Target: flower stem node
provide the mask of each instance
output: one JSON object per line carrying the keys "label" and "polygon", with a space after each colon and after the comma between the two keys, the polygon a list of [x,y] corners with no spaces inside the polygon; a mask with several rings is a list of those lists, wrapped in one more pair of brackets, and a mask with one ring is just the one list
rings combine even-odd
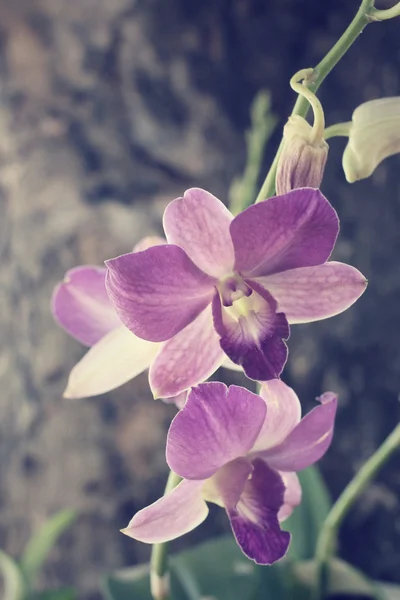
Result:
{"label": "flower stem node", "polygon": [[323,176],[328,154],[329,146],[322,136],[315,137],[313,127],[301,116],[295,115],[290,117],[284,128],[284,132],[283,136],[284,142],[283,151],[279,160],[276,177],[276,191],[278,195],[284,194],[292,190],[303,187],[308,187],[317,188],[320,186]]}

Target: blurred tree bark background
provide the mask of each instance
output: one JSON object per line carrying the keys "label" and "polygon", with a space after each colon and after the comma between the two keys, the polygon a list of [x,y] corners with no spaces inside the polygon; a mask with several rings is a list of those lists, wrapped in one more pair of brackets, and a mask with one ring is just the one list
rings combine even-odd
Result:
{"label": "blurred tree bark background", "polygon": [[[160,220],[165,204],[191,186],[205,187],[226,201],[231,179],[243,169],[245,155],[244,132],[249,123],[249,105],[259,89],[270,89],[274,112],[281,120],[267,152],[270,161],[295,97],[287,81],[300,68],[313,66],[332,46],[358,8],[358,1],[280,0],[17,0],[0,2],[0,378],[0,546],[14,554],[20,553],[30,533],[52,513],[66,506],[79,509],[81,517],[54,554],[43,583],[77,584],[82,598],[98,598],[96,588],[103,572],[147,558],[149,550],[118,533],[137,509],[159,496],[167,471],[163,453],[166,429],[174,409],[152,401],[145,374],[112,394],[76,402],[61,399],[69,371],[85,350],[55,326],[48,307],[53,288],[66,270],[80,263],[101,264],[105,259],[127,251],[145,234],[160,233]],[[342,230],[334,257],[357,266],[370,280],[369,289],[353,309],[326,322],[293,327],[285,379],[294,386],[306,407],[326,388],[340,392],[337,436],[321,468],[334,498],[400,419],[400,261],[398,156],[386,161],[369,180],[349,186],[340,168],[344,141],[333,139],[323,189],[341,216]],[[399,21],[371,24],[320,90],[328,124],[349,120],[353,109],[364,100],[399,94],[400,60]],[[343,556],[376,578],[400,581],[400,474],[397,461],[393,460],[361,499],[344,526],[341,540]],[[221,515],[213,515],[207,524],[176,545],[194,542],[225,527]],[[377,8],[391,5],[382,0]]]}

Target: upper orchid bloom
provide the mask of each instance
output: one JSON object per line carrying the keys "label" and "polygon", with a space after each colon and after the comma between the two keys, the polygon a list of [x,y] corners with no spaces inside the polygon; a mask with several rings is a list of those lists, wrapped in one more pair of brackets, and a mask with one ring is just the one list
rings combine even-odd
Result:
{"label": "upper orchid bloom", "polygon": [[[336,212],[318,189],[303,188],[252,206],[234,218],[222,202],[204,190],[191,189],[166,207],[163,223],[168,245],[154,247],[139,253],[132,253],[107,261],[108,271],[106,281],[108,293],[123,323],[137,336],[152,341],[166,341],[163,358],[165,370],[171,380],[175,380],[183,356],[192,366],[193,385],[200,382],[197,371],[204,364],[198,360],[199,354],[214,369],[223,361],[223,350],[233,362],[242,366],[247,376],[256,380],[265,381],[279,376],[288,357],[285,341],[289,336],[289,324],[314,321],[335,315],[347,309],[364,291],[367,282],[362,274],[354,268],[338,262],[327,262],[335,243],[339,226]],[[156,396],[174,395],[181,391],[177,385],[172,393],[165,394],[164,380],[150,372],[150,383]]]}
{"label": "upper orchid bloom", "polygon": [[216,503],[225,509],[238,544],[246,555],[260,564],[271,564],[284,556],[289,546],[290,534],[280,529],[279,523],[288,517],[301,500],[301,489],[296,473],[320,459],[329,447],[332,439],[337,400],[333,393],[326,393],[320,399],[321,403],[301,420],[301,405],[294,391],[280,380],[272,380],[262,386],[261,397],[235,385],[228,388],[221,383],[206,383],[192,389],[183,408],[172,421],[168,434],[166,457],[171,470],[183,478],[176,488],[154,503],[136,514],[123,532],[134,539],[148,543],[159,543],[174,539],[192,530],[204,521],[208,513],[206,501]]}
{"label": "upper orchid bloom", "polygon": [[[72,370],[64,396],[68,398],[80,398],[102,394],[118,387],[137,376],[153,364],[152,371],[158,378],[159,368],[163,371],[159,377],[164,377],[163,357],[165,344],[150,342],[136,336],[122,324],[109,299],[105,285],[106,269],[94,266],[79,266],[67,272],[63,281],[55,287],[52,299],[52,308],[55,319],[70,335],[91,348]],[[193,379],[191,372],[192,365],[186,363],[184,354],[180,361],[181,377],[176,369],[177,382],[182,392],[178,398],[165,378],[165,396],[175,396],[169,399],[180,408],[185,399],[183,391],[188,388]],[[146,237],[133,248],[136,253],[158,244],[165,244],[165,239],[154,237]],[[197,365],[197,375],[205,379],[214,372],[209,370],[209,364],[204,364],[204,371],[201,365]],[[176,340],[170,344],[180,352],[179,335]],[[194,326],[190,325],[181,333],[190,336],[190,329]],[[202,360],[208,348],[204,348],[203,354],[199,354],[198,361]],[[187,383],[185,370],[190,378]],[[224,366],[230,366],[226,360]]]}
{"label": "upper orchid bloom", "polygon": [[378,165],[386,158],[400,152],[400,97],[389,97],[369,101],[358,106],[352,116],[352,121],[349,125],[349,140],[343,155],[343,167],[347,181],[351,183],[370,176]]}

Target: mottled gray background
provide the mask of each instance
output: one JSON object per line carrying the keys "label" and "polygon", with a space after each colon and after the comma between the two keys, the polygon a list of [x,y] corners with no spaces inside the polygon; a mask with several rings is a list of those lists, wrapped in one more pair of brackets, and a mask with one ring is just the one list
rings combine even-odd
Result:
{"label": "mottled gray background", "polygon": [[[267,152],[270,160],[294,98],[287,81],[296,70],[314,65],[334,42],[358,7],[358,1],[285,0],[62,0],[0,0],[0,333],[1,337],[0,464],[0,546],[18,556],[29,534],[57,509],[74,506],[82,515],[53,556],[43,584],[74,583],[83,597],[95,599],[99,576],[105,571],[146,558],[149,549],[126,538],[117,532],[137,509],[160,494],[166,472],[163,450],[165,431],[174,409],[151,400],[145,375],[111,394],[77,403],[60,399],[69,371],[85,350],[54,326],[48,307],[52,288],[70,266],[98,262],[130,249],[143,234],[159,233],[163,206],[189,186],[203,186],[225,200],[232,177],[241,172],[244,162],[244,129],[248,126],[250,102],[260,88],[269,87],[280,124]],[[353,309],[329,321],[293,328],[290,361],[284,377],[295,387],[307,407],[326,388],[341,392],[337,436],[321,467],[334,497],[399,420],[400,360],[400,208],[399,157],[387,160],[369,180],[350,186],[344,180],[340,162],[344,140],[333,140],[323,188],[342,218],[342,232],[334,257],[357,266],[370,280],[369,289]],[[370,25],[320,91],[328,123],[349,119],[354,106],[370,98],[400,94],[400,24],[400,20]],[[399,457],[395,457],[370,487],[346,521],[342,534],[342,554],[374,577],[400,581]],[[219,512],[209,522],[186,539],[195,541],[224,526]],[[381,0],[379,8],[394,4]]]}

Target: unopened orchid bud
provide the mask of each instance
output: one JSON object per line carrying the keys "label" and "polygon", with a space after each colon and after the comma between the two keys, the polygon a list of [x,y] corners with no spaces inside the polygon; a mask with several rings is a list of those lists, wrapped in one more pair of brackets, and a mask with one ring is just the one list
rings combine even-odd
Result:
{"label": "unopened orchid bud", "polygon": [[354,111],[349,131],[349,140],[343,155],[343,167],[347,181],[351,183],[370,176],[378,165],[387,157],[400,152],[400,97],[391,97],[370,101],[362,104]]}
{"label": "unopened orchid bud", "polygon": [[278,196],[297,188],[306,187],[318,188],[322,180],[328,153],[329,147],[327,143],[322,136],[315,139],[315,133],[313,127],[302,117],[297,115],[290,117],[284,128],[283,139],[284,137],[284,145],[282,153],[279,160],[276,178],[276,192]]}

